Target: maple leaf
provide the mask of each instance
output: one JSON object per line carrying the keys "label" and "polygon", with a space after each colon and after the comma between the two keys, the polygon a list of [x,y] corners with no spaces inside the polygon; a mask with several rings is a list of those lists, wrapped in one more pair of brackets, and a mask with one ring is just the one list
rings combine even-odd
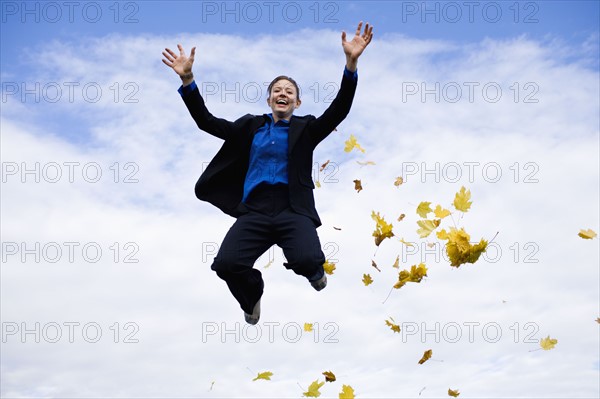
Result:
{"label": "maple leaf", "polygon": [[357,179],[353,180],[353,181],[355,185],[354,189],[358,192],[357,193],[361,191],[363,188],[361,182],[361,180]]}
{"label": "maple leaf", "polygon": [[393,237],[395,235],[392,231],[393,225],[385,222],[384,218],[379,215],[379,212],[375,213],[373,210],[371,215],[372,219],[376,222],[376,228],[372,235],[375,237],[375,245],[379,246],[384,239]]}
{"label": "maple leaf", "polygon": [[375,165],[376,163],[372,161],[368,161],[364,162],[356,161],[361,167],[364,166],[371,165]]}
{"label": "maple leaf", "polygon": [[399,268],[399,255],[398,255],[392,267],[397,268]]}
{"label": "maple leaf", "polygon": [[335,264],[330,262],[327,259],[326,261],[323,265],[324,270],[326,274],[331,275],[332,275],[334,271],[336,268]]}
{"label": "maple leaf", "polygon": [[578,236],[584,239],[592,239],[598,235],[592,230],[590,229],[584,230],[582,228],[578,234]]}
{"label": "maple leaf", "polygon": [[342,388],[342,390],[339,395],[339,399],[353,399],[355,398],[354,391],[352,387],[348,385],[343,385]]}
{"label": "maple leaf", "polygon": [[303,392],[303,396],[308,397],[319,397],[321,394],[319,390],[325,383],[326,382],[319,382],[318,379],[314,381],[313,381],[308,388],[307,392]]}
{"label": "maple leaf", "polygon": [[391,330],[395,332],[395,333],[399,333],[401,330],[399,325],[394,323],[396,322],[394,320],[391,316],[390,319],[392,321],[385,320],[385,324],[391,328]]}
{"label": "maple leaf", "polygon": [[421,282],[423,277],[427,276],[427,269],[424,263],[420,263],[419,265],[413,265],[410,270],[403,270],[399,272],[398,280],[394,286],[394,288],[398,289],[405,285],[408,282],[413,282],[417,283]]}
{"label": "maple leaf", "polygon": [[346,152],[350,152],[355,148],[365,154],[365,150],[358,143],[355,136],[351,134],[349,139],[345,141],[345,145],[344,150]]}
{"label": "maple leaf", "polygon": [[436,218],[440,218],[441,219],[446,217],[450,215],[451,213],[450,211],[441,207],[441,205],[437,205],[435,209],[434,210],[434,214]]}
{"label": "maple leaf", "polygon": [[430,206],[431,202],[421,201],[423,202],[420,202],[416,210],[416,213],[423,218],[426,218],[428,213],[432,212],[433,211]]}
{"label": "maple leaf", "polygon": [[377,271],[381,272],[381,271],[378,267],[375,261],[373,259],[372,262],[372,267],[374,267]]}
{"label": "maple leaf", "polygon": [[259,379],[270,380],[270,378],[273,374],[273,373],[269,371],[265,371],[265,372],[258,373],[257,377],[252,380],[253,381],[255,381]]}
{"label": "maple leaf", "polygon": [[462,228],[458,230],[452,226],[447,234],[446,252],[451,262],[451,266],[458,267],[465,263],[475,263],[483,252],[485,252],[487,247],[487,240],[481,239],[479,243],[475,245],[470,245],[470,235]]}
{"label": "maple leaf", "polygon": [[458,397],[460,394],[461,393],[457,390],[453,390],[449,388],[448,391],[448,395],[452,397]]}
{"label": "maple leaf", "polygon": [[436,233],[437,238],[441,240],[447,240],[448,238],[448,234],[444,228]]}
{"label": "maple leaf", "polygon": [[421,220],[417,221],[417,225],[421,227],[417,230],[417,232],[421,238],[423,238],[429,236],[433,230],[434,230],[439,226],[441,221],[440,219],[436,219],[432,220],[424,219],[426,220]]}
{"label": "maple leaf", "polygon": [[336,381],[336,378],[334,374],[330,371],[326,371],[322,373],[325,377],[326,382],[332,382]]}
{"label": "maple leaf", "polygon": [[422,357],[418,362],[419,364],[423,364],[424,363],[432,357],[432,349],[430,349],[425,351]]}
{"label": "maple leaf", "polygon": [[403,212],[397,219],[398,221],[402,221],[405,217],[405,215]]}
{"label": "maple leaf", "polygon": [[304,331],[307,332],[312,332],[313,330],[313,324],[311,323],[304,323]]}
{"label": "maple leaf", "polygon": [[394,185],[398,187],[403,184],[403,178],[401,177],[397,177],[394,182]]}
{"label": "maple leaf", "polygon": [[399,241],[408,247],[414,247],[414,244],[410,242],[405,241],[402,237]]}
{"label": "maple leaf", "polygon": [[371,274],[363,274],[363,277],[362,282],[363,282],[365,286],[367,286],[373,283],[373,281],[370,275]]}
{"label": "maple leaf", "polygon": [[551,339],[550,336],[545,337],[547,338],[542,338],[540,341],[540,347],[544,350],[549,350],[554,349],[554,348],[558,341],[556,340],[558,339]]}
{"label": "maple leaf", "polygon": [[330,160],[327,160],[326,162],[321,165],[320,169],[321,173],[327,166],[329,164]]}
{"label": "maple leaf", "polygon": [[409,271],[405,270],[403,270],[399,272],[399,276],[398,281],[393,287],[393,288],[398,289],[405,285],[407,283],[406,282],[410,281],[410,275]]}
{"label": "maple leaf", "polygon": [[470,190],[466,190],[464,186],[462,186],[459,192],[455,196],[453,204],[456,209],[463,212],[467,212],[470,208],[472,203],[470,200],[471,194]]}

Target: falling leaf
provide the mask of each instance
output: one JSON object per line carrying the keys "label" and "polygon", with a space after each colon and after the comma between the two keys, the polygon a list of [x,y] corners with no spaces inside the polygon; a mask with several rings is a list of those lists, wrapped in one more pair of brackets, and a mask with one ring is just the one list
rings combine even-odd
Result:
{"label": "falling leaf", "polygon": [[258,373],[257,377],[252,380],[253,381],[255,381],[259,379],[270,380],[270,378],[273,374],[272,372],[268,371],[264,372]]}
{"label": "falling leaf", "polygon": [[453,390],[449,388],[448,391],[448,395],[452,397],[458,397],[460,394],[461,393],[457,390]]}
{"label": "falling leaf", "polygon": [[353,399],[355,398],[354,391],[352,387],[347,385],[343,385],[342,387],[342,391],[339,395],[339,399]]}
{"label": "falling leaf", "polygon": [[378,267],[375,261],[373,259],[372,262],[372,267],[374,267],[377,271],[381,272],[381,271]]}
{"label": "falling leaf", "polygon": [[435,230],[440,224],[441,220],[439,219],[430,220],[426,219],[427,220],[421,220],[417,221],[417,223],[420,227],[417,231],[417,232],[421,238],[423,238],[429,236],[433,230]]}
{"label": "falling leaf", "polygon": [[334,374],[330,371],[326,371],[322,373],[325,377],[325,381],[328,382],[332,382],[336,381],[336,378]]}
{"label": "falling leaf", "polygon": [[557,343],[557,339],[551,339],[550,336],[545,337],[547,338],[542,338],[540,341],[540,347],[544,350],[549,350],[554,349],[554,348]]}
{"label": "falling leaf", "polygon": [[417,208],[416,213],[423,218],[426,218],[428,213],[432,212],[433,211],[430,206],[431,202],[430,202],[422,201],[424,202],[420,202]]}
{"label": "falling leaf", "polygon": [[360,145],[357,141],[355,136],[351,134],[349,139],[345,141],[345,145],[344,150],[346,152],[350,152],[355,148],[363,153],[365,153],[365,151]]}
{"label": "falling leaf", "polygon": [[399,268],[399,255],[398,255],[392,267],[397,268]]}
{"label": "falling leaf", "polygon": [[338,230],[343,230],[341,228],[334,226],[333,227],[334,229],[340,231]]}
{"label": "falling leaf", "polygon": [[321,165],[320,169],[321,173],[327,166],[329,164],[330,160],[327,160],[326,162]]}
{"label": "falling leaf", "polygon": [[403,184],[403,178],[401,177],[397,177],[395,180],[394,185],[398,187]]}
{"label": "falling leaf", "polygon": [[405,285],[407,282],[411,282],[420,283],[423,278],[427,276],[427,269],[424,263],[420,263],[419,265],[413,265],[410,270],[403,270],[399,272],[398,282],[392,287],[398,289]]}
{"label": "falling leaf", "polygon": [[451,213],[450,211],[441,207],[441,205],[437,205],[435,209],[434,210],[434,214],[436,218],[440,218],[441,219],[446,217],[450,215]]}
{"label": "falling leaf", "polygon": [[432,248],[435,247],[436,243],[428,243],[427,246],[428,248]]}
{"label": "falling leaf", "polygon": [[360,162],[362,161],[356,161],[361,167],[363,166],[372,165],[376,165],[376,163],[372,161]]}
{"label": "falling leaf", "polygon": [[481,239],[479,243],[475,245],[470,245],[470,235],[462,228],[458,230],[452,226],[447,234],[446,252],[451,262],[451,266],[458,267],[465,263],[475,263],[483,252],[485,252],[487,247],[487,240]]}
{"label": "falling leaf", "polygon": [[316,181],[315,183],[315,187],[317,188],[321,188],[321,184],[320,181]]}
{"label": "falling leaf", "polygon": [[357,179],[353,180],[353,181],[355,185],[354,188],[357,192],[358,194],[363,188],[361,182],[361,180]]}
{"label": "falling leaf", "polygon": [[363,274],[363,277],[362,282],[363,282],[365,286],[367,286],[373,283],[373,281],[370,275],[371,274]]}
{"label": "falling leaf", "polygon": [[403,212],[397,219],[398,221],[402,221],[405,217],[405,215]]}
{"label": "falling leaf", "polygon": [[308,397],[319,397],[321,394],[319,390],[325,383],[326,382],[320,382],[316,380],[312,382],[308,388],[307,392],[303,392],[303,396]]}
{"label": "falling leaf", "polygon": [[391,328],[391,330],[395,332],[395,333],[399,333],[401,330],[399,325],[394,323],[396,322],[394,320],[391,316],[390,319],[392,321],[385,320],[385,324]]}
{"label": "falling leaf", "polygon": [[272,265],[273,261],[274,260],[270,260],[264,267],[265,269],[270,267]]}
{"label": "falling leaf", "polygon": [[372,219],[376,222],[376,228],[372,235],[375,237],[375,245],[379,246],[384,239],[393,237],[395,235],[392,231],[393,225],[385,222],[384,218],[379,215],[379,212],[375,213],[373,210],[371,215]]}
{"label": "falling leaf", "polygon": [[212,381],[211,384],[209,391],[212,391],[213,387],[215,383],[215,381]]}
{"label": "falling leaf", "polygon": [[334,271],[336,268],[335,263],[332,263],[327,260],[323,265],[324,270],[326,274],[331,275],[332,275]]}
{"label": "falling leaf", "polygon": [[577,236],[579,236],[584,239],[592,239],[598,235],[591,229],[585,230],[581,229]]}
{"label": "falling leaf", "polygon": [[424,363],[432,357],[432,349],[430,349],[425,351],[422,357],[418,362],[419,364],[423,364]]}
{"label": "falling leaf", "polygon": [[448,238],[448,234],[444,228],[436,233],[437,238],[441,240],[447,240]]}
{"label": "falling leaf", "polygon": [[596,320],[597,323],[600,324],[600,318],[599,316]]}
{"label": "falling leaf", "polygon": [[414,244],[410,242],[405,241],[402,237],[399,241],[408,247],[414,247]]}
{"label": "falling leaf", "polygon": [[468,200],[472,199],[471,198],[471,194],[470,190],[466,190],[464,186],[462,186],[459,192],[455,196],[453,204],[456,209],[463,212],[466,212],[470,209],[472,202]]}

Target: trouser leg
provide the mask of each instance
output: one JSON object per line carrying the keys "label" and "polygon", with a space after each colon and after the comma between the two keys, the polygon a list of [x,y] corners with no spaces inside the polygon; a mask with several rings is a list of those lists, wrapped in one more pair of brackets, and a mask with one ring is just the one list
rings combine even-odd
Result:
{"label": "trouser leg", "polygon": [[260,270],[253,268],[255,261],[267,250],[273,245],[266,216],[251,212],[239,217],[227,233],[210,269],[216,271],[217,275],[227,283],[229,289],[240,305],[244,312],[251,314],[255,305],[263,294],[264,284]]}
{"label": "trouser leg", "polygon": [[293,270],[296,274],[304,276],[310,281],[314,281],[319,279],[324,275],[323,264],[325,261],[325,257],[322,251],[320,242],[314,222],[306,216],[298,214],[288,208],[276,216],[275,221],[275,231],[277,243],[282,249],[287,260],[284,264],[287,269]]}

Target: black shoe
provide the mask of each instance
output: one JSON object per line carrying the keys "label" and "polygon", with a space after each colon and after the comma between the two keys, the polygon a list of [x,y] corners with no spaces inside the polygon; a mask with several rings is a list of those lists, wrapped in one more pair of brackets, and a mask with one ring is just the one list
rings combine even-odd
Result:
{"label": "black shoe", "polygon": [[326,274],[323,274],[323,278],[322,276],[319,280],[317,280],[310,282],[312,286],[316,291],[320,291],[326,287],[327,285],[327,279]]}
{"label": "black shoe", "polygon": [[255,325],[258,323],[260,316],[260,298],[259,300],[255,305],[253,309],[253,313],[252,314],[244,313],[245,320],[248,324]]}

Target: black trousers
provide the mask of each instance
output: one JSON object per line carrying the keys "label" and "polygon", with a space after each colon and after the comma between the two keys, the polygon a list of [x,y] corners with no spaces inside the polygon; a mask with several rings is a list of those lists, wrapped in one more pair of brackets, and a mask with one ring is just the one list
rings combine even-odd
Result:
{"label": "black trousers", "polygon": [[262,184],[252,191],[245,204],[241,205],[247,212],[239,216],[226,235],[222,243],[211,267],[227,284],[231,292],[245,312],[251,314],[255,305],[263,294],[264,284],[260,270],[253,268],[255,261],[274,244],[282,248],[286,261],[283,266],[312,281],[320,279],[324,275],[323,266],[325,259],[314,223],[309,217],[295,213],[289,206],[288,186],[283,184],[271,185]]}

